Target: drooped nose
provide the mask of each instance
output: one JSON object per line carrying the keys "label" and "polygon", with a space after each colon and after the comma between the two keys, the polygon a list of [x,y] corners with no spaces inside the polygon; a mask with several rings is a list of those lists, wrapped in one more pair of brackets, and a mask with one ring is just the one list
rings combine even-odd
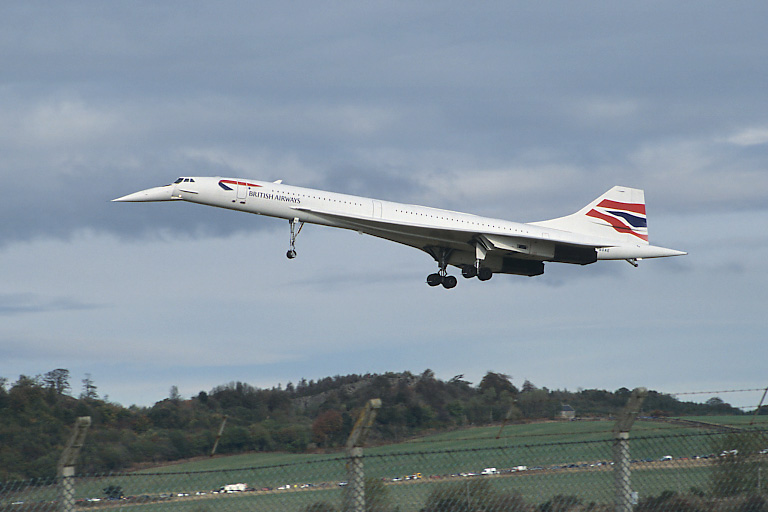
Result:
{"label": "drooped nose", "polygon": [[112,202],[139,202],[162,201],[167,201],[172,200],[172,186],[166,185],[167,186],[156,187],[140,191],[117,198],[112,200]]}

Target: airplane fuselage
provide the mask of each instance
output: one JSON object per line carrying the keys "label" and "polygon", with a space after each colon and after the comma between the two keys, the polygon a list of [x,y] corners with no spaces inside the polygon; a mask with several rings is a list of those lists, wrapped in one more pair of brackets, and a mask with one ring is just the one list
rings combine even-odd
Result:
{"label": "airplane fuselage", "polygon": [[[250,180],[237,182],[238,191],[236,195],[229,191],[219,190],[204,178],[194,178],[203,182],[199,183],[196,191],[190,186],[176,188],[172,198],[251,213],[315,224],[358,230],[359,226],[352,223],[345,223],[342,219],[330,220],[322,214],[312,213],[316,211],[331,212],[356,220],[368,218],[375,221],[384,221],[393,225],[386,228],[394,233],[403,232],[397,229],[397,225],[419,225],[445,229],[476,230],[480,229],[507,236],[518,235],[545,239],[550,231],[531,225],[424,206],[406,204],[269,182]],[[434,241],[453,243],[435,234]]]}
{"label": "airplane fuselage", "polygon": [[[445,266],[450,265],[462,268],[465,277],[490,277],[491,273],[508,273],[532,276],[543,273],[543,262],[548,261],[581,264],[588,264],[600,259],[637,259],[678,255],[683,252],[648,245],[644,216],[645,206],[642,202],[642,228],[625,227],[610,219],[613,229],[597,230],[588,225],[589,232],[570,231],[544,224],[562,223],[563,219],[528,224],[429,207],[388,201],[264,181],[216,177],[179,178],[172,184],[142,191],[119,198],[114,201],[184,201],[284,219],[291,223],[291,249],[288,253],[289,258],[294,257],[295,226],[308,223],[353,230],[418,248],[428,253],[439,263],[441,280],[446,278]],[[606,200],[594,206],[622,204]],[[640,203],[627,203],[630,210],[639,208]],[[632,214],[618,212],[631,221]],[[600,220],[588,219],[592,223],[600,224]]]}

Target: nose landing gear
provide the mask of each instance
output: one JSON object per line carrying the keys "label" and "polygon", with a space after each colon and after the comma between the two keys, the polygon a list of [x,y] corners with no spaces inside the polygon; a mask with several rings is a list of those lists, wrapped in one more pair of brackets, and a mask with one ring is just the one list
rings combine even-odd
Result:
{"label": "nose landing gear", "polygon": [[[287,259],[294,259],[297,255],[295,248],[295,242],[296,238],[300,232],[303,227],[304,223],[302,220],[301,223],[297,217],[289,221],[290,225],[290,236],[289,249],[286,254]],[[299,224],[298,230],[296,230],[296,225]]]}

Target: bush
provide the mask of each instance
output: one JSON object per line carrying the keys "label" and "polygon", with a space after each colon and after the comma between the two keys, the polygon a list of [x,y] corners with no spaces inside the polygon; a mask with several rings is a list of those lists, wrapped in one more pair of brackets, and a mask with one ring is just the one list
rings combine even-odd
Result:
{"label": "bush", "polygon": [[464,482],[451,484],[434,489],[429,495],[421,512],[527,512],[532,510],[518,494],[500,492],[494,489],[488,480],[473,480]]}
{"label": "bush", "polygon": [[557,495],[548,501],[542,504],[538,509],[542,512],[567,512],[581,503],[580,499],[578,497],[571,495]]}
{"label": "bush", "polygon": [[764,512],[768,511],[768,504],[763,496],[757,495],[750,495],[744,502],[738,512]]}
{"label": "bush", "polygon": [[713,495],[723,497],[733,496],[754,492],[758,487],[758,482],[760,478],[760,467],[763,459],[758,452],[766,446],[767,441],[763,432],[738,432],[715,438],[712,444],[712,453],[719,454],[714,463],[711,483]]}
{"label": "bush", "polygon": [[325,501],[319,501],[311,504],[307,506],[303,509],[303,512],[336,512],[336,509],[329,503]]}
{"label": "bush", "polygon": [[675,491],[666,490],[656,497],[650,497],[640,501],[634,511],[639,512],[670,511],[681,512],[704,512],[710,510],[699,497],[695,496],[678,495]]}

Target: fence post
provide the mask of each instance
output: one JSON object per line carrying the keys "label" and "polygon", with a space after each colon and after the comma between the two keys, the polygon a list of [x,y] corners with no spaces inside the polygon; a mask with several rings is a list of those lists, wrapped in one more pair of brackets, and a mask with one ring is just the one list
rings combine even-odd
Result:
{"label": "fence post", "polygon": [[347,465],[347,477],[348,487],[344,509],[347,512],[365,512],[365,506],[363,455],[363,446],[375,418],[377,410],[381,407],[381,399],[370,399],[359,416],[346,443],[347,455],[349,459]]}
{"label": "fence post", "polygon": [[62,512],[73,512],[75,509],[75,489],[74,485],[75,465],[79,454],[84,442],[87,431],[91,424],[91,416],[77,417],[73,433],[68,442],[60,458],[57,468],[57,473],[61,479],[60,482],[61,508]]}
{"label": "fence post", "polygon": [[647,394],[647,388],[635,388],[623,410],[621,411],[613,428],[614,438],[613,450],[615,493],[615,512],[631,512],[634,501],[630,483],[629,433],[640,409],[642,403]]}
{"label": "fence post", "polygon": [[74,482],[75,466],[64,466],[60,474],[61,479],[60,482],[61,488],[60,486],[61,508],[62,512],[70,512],[74,511],[75,505],[75,493]]}
{"label": "fence post", "polygon": [[344,509],[348,512],[364,512],[365,508],[364,481],[363,452],[362,447],[355,447],[348,451],[348,457],[349,457],[347,470],[348,486],[347,505]]}

